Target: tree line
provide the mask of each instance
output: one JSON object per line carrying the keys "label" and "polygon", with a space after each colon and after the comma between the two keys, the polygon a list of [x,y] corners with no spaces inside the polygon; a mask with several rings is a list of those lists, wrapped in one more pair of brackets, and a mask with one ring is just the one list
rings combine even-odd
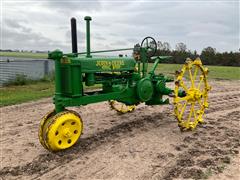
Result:
{"label": "tree line", "polygon": [[203,64],[210,65],[234,66],[240,66],[240,51],[236,52],[231,52],[233,51],[227,52],[217,52],[215,48],[209,46],[209,47],[204,48],[200,54],[198,54],[196,50],[192,51],[188,50],[186,44],[182,43],[180,43],[176,44],[175,49],[171,50],[170,44],[168,42],[164,42],[158,41],[157,44],[157,50],[156,55],[158,56],[163,55],[172,56],[172,58],[165,63],[183,64],[188,57],[192,59],[195,59],[196,57],[200,57],[203,63]]}

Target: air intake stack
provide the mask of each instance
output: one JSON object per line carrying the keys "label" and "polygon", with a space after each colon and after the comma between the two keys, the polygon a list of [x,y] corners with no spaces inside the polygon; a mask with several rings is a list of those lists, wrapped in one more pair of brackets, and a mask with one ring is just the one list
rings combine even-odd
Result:
{"label": "air intake stack", "polygon": [[83,19],[86,21],[86,43],[87,53],[86,57],[91,57],[91,53],[90,55],[91,52],[90,45],[90,21],[93,19],[89,16],[87,16]]}

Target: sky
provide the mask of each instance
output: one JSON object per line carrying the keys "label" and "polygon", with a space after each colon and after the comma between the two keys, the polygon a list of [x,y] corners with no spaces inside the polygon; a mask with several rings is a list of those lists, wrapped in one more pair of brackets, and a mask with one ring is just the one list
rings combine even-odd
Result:
{"label": "sky", "polygon": [[240,46],[239,23],[239,0],[216,0],[214,1],[208,0],[148,0],[69,0],[69,1],[63,0],[0,0],[1,20],[1,49],[45,50],[62,49],[65,53],[71,51],[70,18],[76,16],[78,29],[78,46],[79,52],[85,52],[85,25],[84,16],[91,16],[91,50],[100,50],[120,48],[131,48],[137,43],[141,43],[142,39],[147,36],[152,36],[158,41],[169,42],[172,49],[175,49],[175,45],[180,42],[184,42],[189,50],[196,50],[200,53],[203,48],[210,46],[216,48],[218,52],[229,51],[238,51]]}

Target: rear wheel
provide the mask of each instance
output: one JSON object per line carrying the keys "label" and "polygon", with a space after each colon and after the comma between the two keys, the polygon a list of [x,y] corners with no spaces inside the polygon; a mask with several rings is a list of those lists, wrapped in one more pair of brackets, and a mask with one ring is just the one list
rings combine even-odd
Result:
{"label": "rear wheel", "polygon": [[[208,69],[203,67],[201,60],[198,58],[193,61],[191,59],[187,59],[186,63],[183,66],[180,72],[177,72],[176,76],[174,95],[175,93],[174,100],[174,112],[177,119],[179,127],[183,130],[191,129],[195,129],[198,123],[203,123],[203,116],[206,108],[208,108],[208,93],[211,88],[208,83],[207,80]],[[179,92],[184,91],[185,96],[183,97],[179,96]]]}

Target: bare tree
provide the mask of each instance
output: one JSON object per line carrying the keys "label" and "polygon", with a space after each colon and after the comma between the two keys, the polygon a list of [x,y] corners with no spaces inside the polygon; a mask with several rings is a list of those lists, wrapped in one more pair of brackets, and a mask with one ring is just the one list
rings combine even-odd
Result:
{"label": "bare tree", "polygon": [[216,48],[210,47],[211,46],[208,47],[203,49],[202,52],[205,52],[211,54],[216,54]]}
{"label": "bare tree", "polygon": [[170,51],[171,48],[169,43],[168,42],[164,42],[163,45],[163,50],[168,51]]}
{"label": "bare tree", "polygon": [[179,43],[177,43],[175,47],[176,51],[181,52],[186,52],[187,48],[186,44],[185,44],[181,42]]}
{"label": "bare tree", "polygon": [[163,43],[160,41],[158,41],[157,44],[157,49],[159,50],[163,50]]}
{"label": "bare tree", "polygon": [[170,51],[171,48],[169,43],[168,42],[164,42],[158,41],[157,44],[157,49],[160,50],[166,51]]}

